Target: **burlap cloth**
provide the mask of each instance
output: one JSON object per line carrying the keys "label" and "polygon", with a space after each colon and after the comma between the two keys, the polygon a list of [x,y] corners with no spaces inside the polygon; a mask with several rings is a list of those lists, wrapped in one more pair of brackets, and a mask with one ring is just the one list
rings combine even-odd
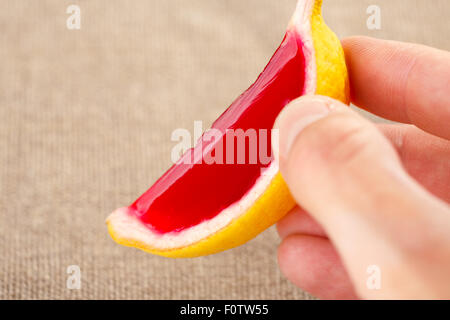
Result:
{"label": "burlap cloth", "polygon": [[[193,129],[193,120],[203,120],[206,127],[254,80],[280,42],[296,0],[156,0],[114,1],[110,0],[68,1],[54,0],[50,1],[2,0],[0,6],[0,299],[39,299],[186,299],[307,299],[311,297],[285,280],[278,270],[276,252],[279,240],[273,227],[243,247],[209,257],[186,260],[169,260],[117,245],[108,237],[104,222],[105,218],[114,208],[130,204],[170,165],[171,133],[176,128]],[[361,34],[427,44],[450,50],[449,0],[378,0],[382,13],[382,30],[370,32],[366,26],[366,9],[373,1],[349,0],[325,0],[325,18],[340,37]],[[81,30],[71,31],[66,28],[66,7],[73,3],[81,7]],[[80,290],[66,289],[67,269],[68,265],[79,265],[83,283]]]}

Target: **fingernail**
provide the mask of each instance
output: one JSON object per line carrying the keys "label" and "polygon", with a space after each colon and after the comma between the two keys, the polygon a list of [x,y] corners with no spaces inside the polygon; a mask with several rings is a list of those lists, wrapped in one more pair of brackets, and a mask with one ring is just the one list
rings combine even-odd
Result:
{"label": "fingernail", "polygon": [[272,142],[274,154],[277,161],[284,159],[288,156],[293,145],[298,135],[309,125],[327,116],[332,108],[330,101],[319,97],[313,96],[309,97],[305,96],[296,100],[287,106],[278,117],[275,124],[275,130],[278,137],[272,135]]}

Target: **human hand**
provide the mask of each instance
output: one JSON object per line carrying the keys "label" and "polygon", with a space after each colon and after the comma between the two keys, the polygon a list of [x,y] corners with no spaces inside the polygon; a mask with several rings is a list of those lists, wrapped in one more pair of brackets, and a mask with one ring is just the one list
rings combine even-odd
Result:
{"label": "human hand", "polygon": [[[316,296],[323,299],[382,298],[408,299],[413,298],[450,298],[450,165],[450,53],[417,45],[357,37],[343,40],[351,84],[351,99],[354,104],[384,118],[404,123],[403,125],[375,125],[361,117],[340,102],[324,97],[302,97],[285,108],[276,121],[275,128],[279,129],[278,159],[281,173],[300,207],[294,209],[277,225],[282,241],[278,253],[279,264],[282,271],[293,283]],[[380,271],[381,288],[377,289],[367,286],[369,265]]]}

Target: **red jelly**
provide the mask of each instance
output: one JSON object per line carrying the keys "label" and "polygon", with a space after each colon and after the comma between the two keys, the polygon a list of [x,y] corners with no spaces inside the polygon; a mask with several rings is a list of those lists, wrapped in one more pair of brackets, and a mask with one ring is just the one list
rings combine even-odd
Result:
{"label": "red jelly", "polygon": [[[304,90],[305,70],[305,59],[302,49],[302,43],[295,32],[288,31],[282,43],[256,82],[244,93],[217,119],[212,128],[220,130],[221,136],[215,139],[209,139],[186,152],[181,161],[174,165],[146,192],[131,206],[130,211],[152,230],[161,233],[179,231],[215,217],[223,210],[239,200],[249,191],[263,171],[271,162],[270,131],[277,116],[284,106],[294,99],[302,95]],[[267,138],[258,134],[257,160],[252,156],[255,150],[251,148],[248,138],[245,144],[245,160],[238,157],[237,143],[230,149],[225,146],[235,137],[227,135],[229,129],[241,129],[246,133],[249,128],[258,133],[266,131]],[[213,164],[204,160],[208,157],[223,160]],[[266,153],[268,157],[259,157],[261,153]],[[218,156],[219,150],[223,153],[223,157]],[[259,149],[267,143],[265,150]],[[185,164],[186,160],[193,160]]]}

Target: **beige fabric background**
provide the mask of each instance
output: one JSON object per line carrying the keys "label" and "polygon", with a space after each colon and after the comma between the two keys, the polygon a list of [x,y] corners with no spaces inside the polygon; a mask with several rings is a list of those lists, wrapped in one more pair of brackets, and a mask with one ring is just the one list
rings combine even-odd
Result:
{"label": "beige fabric background", "polygon": [[[1,0],[0,6],[0,299],[119,299],[222,299],[307,299],[311,297],[284,280],[276,265],[276,250],[279,240],[274,229],[269,230],[245,246],[213,256],[188,260],[169,260],[117,245],[107,235],[104,219],[114,208],[129,204],[152,184],[170,164],[170,133],[177,127],[192,129],[194,120],[203,120],[208,126],[256,77],[280,42],[296,0],[145,0],[123,1],[101,0],[78,1],[48,0]],[[449,50],[450,46],[448,15],[450,4],[449,0],[325,0],[325,18],[340,37],[358,34],[422,43]],[[382,30],[369,32],[366,27],[366,7],[374,3],[380,5],[382,12]],[[66,29],[66,7],[73,3],[81,5],[82,27],[78,32]],[[79,264],[82,274],[82,290],[66,290],[66,267]]]}

